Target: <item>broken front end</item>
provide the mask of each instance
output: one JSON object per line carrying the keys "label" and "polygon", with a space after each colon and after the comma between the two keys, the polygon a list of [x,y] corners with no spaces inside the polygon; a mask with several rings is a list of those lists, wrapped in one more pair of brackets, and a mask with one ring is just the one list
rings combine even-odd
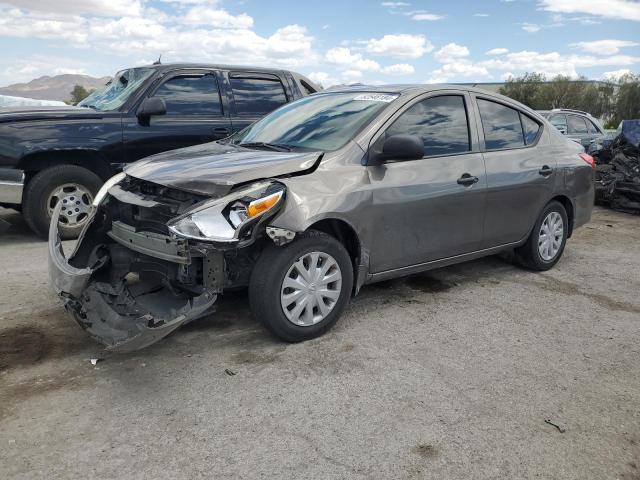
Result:
{"label": "broken front end", "polygon": [[58,216],[66,207],[61,203],[56,206],[49,234],[49,270],[52,285],[73,318],[97,340],[113,351],[132,351],[154,343],[182,325],[211,312],[217,297],[225,288],[246,286],[253,266],[265,240],[265,222],[281,208],[285,195],[285,185],[273,180],[261,181],[234,189],[230,186],[223,186],[219,195],[214,198],[145,181],[122,173],[108,181],[97,195],[92,208],[91,217],[69,258],[65,256],[58,231]]}

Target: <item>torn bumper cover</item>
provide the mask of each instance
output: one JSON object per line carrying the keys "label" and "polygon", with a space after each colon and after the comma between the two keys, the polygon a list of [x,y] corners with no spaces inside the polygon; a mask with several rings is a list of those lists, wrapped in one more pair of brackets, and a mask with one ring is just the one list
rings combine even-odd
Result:
{"label": "torn bumper cover", "polygon": [[[105,245],[95,240],[104,237],[100,232],[100,219],[95,217],[98,209],[93,209],[90,222],[69,259],[65,257],[58,231],[58,222],[52,221],[49,234],[48,258],[50,281],[57,294],[63,299],[65,308],[78,323],[95,339],[106,346],[109,351],[125,352],[136,350],[154,343],[186,323],[206,314],[216,300],[220,281],[214,277],[220,273],[222,258],[214,256],[208,258],[206,264],[210,266],[209,283],[210,288],[194,293],[175,289],[167,280],[171,273],[181,270],[180,265],[161,261],[162,251],[155,252],[151,247],[144,254],[119,245],[124,239],[122,232],[108,231],[108,237],[117,237],[118,242]],[[58,218],[60,204],[54,211],[53,218]],[[147,244],[154,246],[153,240],[159,241],[159,235]],[[166,236],[165,245],[171,244],[172,240]],[[79,267],[73,263],[85,263],[87,267]]]}

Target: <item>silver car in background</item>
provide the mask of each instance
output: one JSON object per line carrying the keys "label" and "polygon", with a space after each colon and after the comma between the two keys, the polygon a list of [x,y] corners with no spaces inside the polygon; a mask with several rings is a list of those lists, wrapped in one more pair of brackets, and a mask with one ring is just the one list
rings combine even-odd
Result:
{"label": "silver car in background", "polygon": [[573,230],[590,220],[594,195],[593,160],[536,112],[503,96],[460,86],[422,85],[347,88],[316,94],[283,106],[229,139],[152,156],[125,168],[124,172],[110,180],[96,196],[90,220],[68,261],[62,252],[56,221],[52,222],[49,240],[50,275],[53,286],[80,325],[111,350],[128,351],[149,345],[187,322],[210,313],[218,295],[232,288],[248,287],[252,311],[273,334],[286,341],[302,341],[323,334],[339,319],[349,300],[365,284],[419,272],[513,249],[521,264],[532,270],[547,270],[557,263]]}

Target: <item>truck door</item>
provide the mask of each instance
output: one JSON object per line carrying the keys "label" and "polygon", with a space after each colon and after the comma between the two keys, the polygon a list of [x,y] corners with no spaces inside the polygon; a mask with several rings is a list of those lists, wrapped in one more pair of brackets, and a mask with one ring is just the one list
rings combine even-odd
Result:
{"label": "truck door", "polygon": [[151,116],[146,122],[141,122],[134,113],[125,119],[123,135],[126,161],[131,162],[161,152],[222,139],[231,134],[231,121],[219,89],[217,72],[211,70],[195,69],[170,73],[157,84],[153,86],[145,97],[157,97],[163,99],[166,105],[166,115]]}

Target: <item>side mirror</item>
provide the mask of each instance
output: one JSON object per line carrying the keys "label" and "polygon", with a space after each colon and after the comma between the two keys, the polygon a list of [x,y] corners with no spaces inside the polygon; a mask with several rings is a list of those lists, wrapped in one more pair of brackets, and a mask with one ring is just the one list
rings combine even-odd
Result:
{"label": "side mirror", "polygon": [[404,161],[421,159],[424,155],[424,145],[421,139],[417,135],[402,134],[398,134],[387,137],[383,144],[381,154],[382,160],[391,160]]}
{"label": "side mirror", "polygon": [[567,129],[566,127],[556,126],[556,127],[561,134],[565,135],[567,134]]}
{"label": "side mirror", "polygon": [[165,101],[158,97],[149,97],[144,100],[141,105],[137,113],[138,120],[142,123],[148,123],[151,116],[161,115],[165,115],[167,111]]}

